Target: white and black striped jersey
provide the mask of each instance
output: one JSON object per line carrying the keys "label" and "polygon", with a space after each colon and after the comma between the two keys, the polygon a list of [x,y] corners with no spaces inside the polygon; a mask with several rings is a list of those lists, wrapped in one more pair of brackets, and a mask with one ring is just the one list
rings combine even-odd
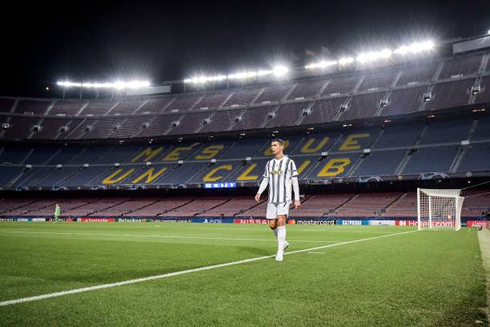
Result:
{"label": "white and black striped jersey", "polygon": [[[263,176],[264,179],[259,190],[259,193],[263,192],[268,183],[269,189],[269,203],[282,203],[291,201],[292,197],[292,179],[295,178],[294,182],[297,186],[297,178],[298,174],[296,166],[293,160],[286,156],[279,160],[274,158],[267,162]],[[295,194],[295,200],[299,200],[299,194]]]}

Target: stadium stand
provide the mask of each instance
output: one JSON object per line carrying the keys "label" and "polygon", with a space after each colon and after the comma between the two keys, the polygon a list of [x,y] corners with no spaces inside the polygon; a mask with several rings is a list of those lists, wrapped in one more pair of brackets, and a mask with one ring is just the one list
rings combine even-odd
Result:
{"label": "stadium stand", "polygon": [[[0,161],[5,173],[2,177],[3,189],[29,188],[88,187],[126,185],[161,185],[202,184],[208,182],[256,182],[260,180],[261,172],[269,155],[268,138],[252,138],[243,139],[173,144],[163,143],[150,145],[90,146],[55,147],[51,146],[4,146],[0,153]],[[286,150],[296,162],[303,181],[315,181],[336,178],[349,178],[382,176],[388,179],[398,175],[419,176],[429,173],[449,175],[468,172],[488,172],[490,168],[488,153],[488,117],[481,116],[467,119],[420,120],[404,124],[386,124],[381,127],[341,129],[337,131],[308,133],[287,138]],[[248,156],[253,161],[245,161]]]}
{"label": "stadium stand", "polygon": [[0,137],[7,140],[24,139],[46,140],[59,139],[69,140],[110,138],[114,139],[231,131],[310,125],[338,121],[353,121],[380,116],[397,116],[412,113],[421,113],[472,105],[488,103],[490,98],[489,71],[482,69],[483,59],[487,60],[488,52],[449,57],[427,63],[415,62],[401,64],[375,71],[369,70],[327,76],[323,78],[305,79],[295,83],[263,85],[244,89],[221,90],[210,92],[205,91],[143,99],[126,99],[81,101],[67,100],[48,100],[0,98],[0,113],[9,125]]}
{"label": "stadium stand", "polygon": [[349,217],[351,216],[358,217],[362,216],[367,217],[376,217],[381,216],[382,212],[392,203],[398,199],[403,194],[401,193],[391,192],[393,193],[370,193],[358,194],[336,209],[334,215],[338,217]]}
{"label": "stadium stand", "polygon": [[10,113],[16,101],[15,99],[9,98],[0,98],[0,112],[6,113]]}
{"label": "stadium stand", "polygon": [[392,203],[386,207],[385,212],[383,215],[385,217],[392,217],[396,218],[401,217],[417,217],[417,200],[415,192],[410,192],[402,195],[396,200]]}
{"label": "stadium stand", "polygon": [[[252,196],[221,196],[199,197],[185,196],[187,197],[170,197],[164,198],[158,197],[126,198],[122,197],[108,198],[101,198],[95,197],[66,199],[62,198],[44,199],[39,198],[23,199],[12,199],[4,198],[0,199],[0,216],[52,217],[54,210],[54,204],[59,203],[62,209],[62,216],[66,218],[86,216],[99,217],[219,217],[265,218],[266,199],[257,204]],[[400,218],[412,218],[417,216],[416,192],[383,192],[381,193],[348,193],[307,195],[302,201],[302,206],[298,209],[292,209],[290,216],[294,218],[310,217],[339,218],[375,218],[379,219]],[[470,219],[483,217],[490,212],[490,194],[474,197],[476,194],[488,193],[488,190],[466,191],[463,207],[462,217]]]}
{"label": "stadium stand", "polygon": [[292,213],[295,217],[316,217],[328,216],[334,213],[336,209],[340,207],[356,195],[352,194],[318,194],[313,196],[303,203],[299,209],[295,209]]}
{"label": "stadium stand", "polygon": [[[231,193],[215,196],[176,196],[170,191],[163,196],[140,197],[143,189],[160,190],[188,189],[201,191],[206,184],[230,182],[244,188],[256,188],[262,177],[265,165],[270,158],[270,137],[278,135],[286,139],[286,153],[296,162],[302,187],[318,187],[314,193],[304,195],[302,208],[291,210],[292,217],[348,218],[365,217],[382,219],[392,217],[414,218],[414,191],[376,192],[341,191],[336,194],[322,194],[318,189],[330,192],[329,185],[359,185],[377,182],[433,181],[446,179],[458,181],[474,176],[485,178],[490,174],[490,119],[487,112],[490,101],[490,66],[489,51],[435,59],[428,62],[414,61],[377,69],[361,69],[299,79],[207,91],[201,90],[180,94],[88,100],[32,99],[0,97],[0,169],[0,188],[4,191],[106,191],[116,190],[137,191],[133,194],[66,198],[60,197],[22,199],[4,198],[0,200],[0,216],[51,216],[55,202],[61,203],[64,217],[264,217],[266,202],[256,203],[252,196]],[[479,217],[489,210],[490,196],[465,201],[465,217]]]}

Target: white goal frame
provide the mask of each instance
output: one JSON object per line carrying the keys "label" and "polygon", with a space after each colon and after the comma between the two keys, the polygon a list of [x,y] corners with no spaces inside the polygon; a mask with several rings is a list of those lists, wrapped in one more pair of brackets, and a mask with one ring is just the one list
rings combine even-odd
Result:
{"label": "white goal frame", "polygon": [[431,230],[452,230],[457,231],[461,229],[461,214],[464,197],[460,196],[461,189],[429,189],[417,188],[417,204],[418,230],[430,229]]}

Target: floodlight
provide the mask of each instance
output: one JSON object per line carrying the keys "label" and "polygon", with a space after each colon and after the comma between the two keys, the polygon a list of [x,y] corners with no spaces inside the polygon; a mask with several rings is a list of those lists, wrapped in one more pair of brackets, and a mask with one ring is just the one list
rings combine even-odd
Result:
{"label": "floodlight", "polygon": [[257,72],[253,72],[249,71],[251,72],[241,72],[228,75],[227,77],[229,80],[244,79],[257,77]]}
{"label": "floodlight", "polygon": [[189,79],[185,79],[184,82],[185,83],[195,83],[193,84],[204,83],[209,82],[226,80],[227,77],[223,75],[207,76],[201,75],[203,76],[197,76]]}
{"label": "floodlight", "polygon": [[352,63],[356,60],[353,58],[347,57],[349,58],[342,58],[338,60],[338,64],[340,65],[344,65]]}
{"label": "floodlight", "polygon": [[336,61],[321,61],[317,63],[313,63],[305,66],[306,69],[314,69],[319,68],[321,69],[336,65],[339,63]]}
{"label": "floodlight", "polygon": [[406,46],[402,46],[393,51],[393,53],[402,55],[409,54],[420,53],[418,52],[428,51],[432,50],[434,48],[434,44],[433,41],[427,41],[423,42],[413,43],[411,44]]}
{"label": "floodlight", "polygon": [[274,72],[270,71],[271,70],[259,70],[258,72],[257,70],[257,75],[258,77],[263,76],[269,75]]}
{"label": "floodlight", "polygon": [[282,65],[277,65],[279,66],[275,66],[272,71],[273,74],[278,77],[281,77],[285,75],[289,72],[289,69],[286,67]]}
{"label": "floodlight", "polygon": [[65,82],[59,81],[61,82],[57,82],[58,87],[59,86],[68,87],[82,87],[82,84],[80,83],[68,82],[70,81],[63,81]]}
{"label": "floodlight", "polygon": [[384,50],[372,52],[362,53],[357,56],[356,60],[361,63],[364,63],[377,60],[380,59],[385,59],[390,57],[393,53],[392,51],[388,49],[384,49]]}
{"label": "floodlight", "polygon": [[108,88],[123,89],[127,88],[136,89],[144,87],[150,87],[150,82],[146,81],[139,81],[135,80],[135,81],[126,82],[118,81],[111,83],[92,83],[88,82],[84,83],[77,83],[66,81],[61,81],[57,82],[58,86],[66,87],[91,88]]}

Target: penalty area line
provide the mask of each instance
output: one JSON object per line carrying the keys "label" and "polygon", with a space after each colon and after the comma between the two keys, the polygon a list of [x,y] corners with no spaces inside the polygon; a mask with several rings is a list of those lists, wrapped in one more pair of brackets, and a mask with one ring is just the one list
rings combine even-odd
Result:
{"label": "penalty area line", "polygon": [[[163,274],[128,280],[113,283],[97,285],[93,286],[75,289],[58,292],[35,296],[16,299],[0,302],[0,306],[7,306],[22,303],[37,301],[57,297],[87,292],[133,284],[154,280],[189,274],[197,272],[232,266],[269,259],[275,257],[275,255],[268,255],[259,257],[219,264],[209,266],[201,267]],[[413,230],[411,231],[403,232],[360,239],[336,243],[305,249],[288,252],[284,253],[284,255],[290,255],[335,247],[350,244],[369,241],[384,238],[405,234],[417,232],[417,230]]]}

